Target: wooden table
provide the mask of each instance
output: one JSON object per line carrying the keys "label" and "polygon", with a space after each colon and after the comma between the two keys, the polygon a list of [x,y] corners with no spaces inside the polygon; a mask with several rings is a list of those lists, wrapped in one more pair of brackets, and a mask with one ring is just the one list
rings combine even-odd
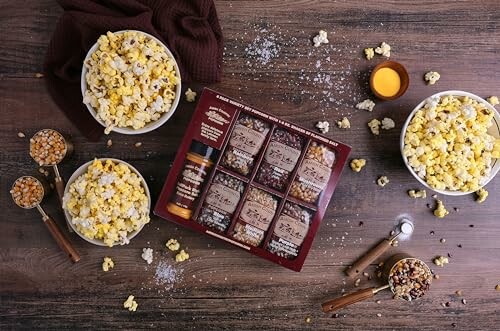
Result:
{"label": "wooden table", "polygon": [[[0,139],[3,143],[0,162],[2,212],[0,250],[0,329],[154,328],[164,330],[200,329],[256,330],[265,329],[447,330],[484,330],[500,328],[500,292],[494,289],[500,281],[500,182],[498,177],[486,186],[491,196],[480,206],[472,196],[452,197],[440,196],[451,213],[443,220],[433,217],[434,200],[430,191],[426,200],[408,198],[406,190],[421,187],[404,166],[399,151],[400,129],[409,112],[424,98],[436,92],[452,89],[466,90],[484,97],[500,93],[500,2],[492,1],[216,1],[225,40],[224,74],[222,82],[211,87],[288,120],[312,128],[317,120],[329,120],[333,127],[327,135],[353,146],[352,157],[367,158],[367,167],[357,174],[346,168],[302,272],[292,272],[215,239],[192,232],[155,217],[129,245],[111,249],[90,245],[74,234],[70,236],[83,258],[73,266],[54,244],[36,211],[15,208],[8,192],[13,181],[20,175],[38,171],[28,154],[28,138],[18,138],[18,131],[30,136],[40,128],[53,127],[71,135],[76,149],[72,158],[60,166],[66,179],[79,165],[95,157],[116,157],[132,163],[146,177],[155,202],[195,105],[183,101],[172,120],[154,132],[136,137],[112,134],[113,147],[106,147],[107,136],[96,143],[87,142],[47,95],[43,78],[34,77],[40,72],[46,47],[61,11],[53,0],[18,2],[2,0],[1,5],[0,34]],[[405,251],[428,262],[440,276],[426,297],[411,304],[392,299],[387,291],[373,299],[339,311],[339,316],[320,312],[321,301],[355,290],[354,281],[343,274],[344,269],[366,250],[390,232],[398,215],[409,214],[416,224],[412,238],[393,250]],[[381,57],[366,61],[362,49],[384,41],[392,46],[391,58],[405,64],[412,80],[408,92],[396,102],[379,102],[372,113],[355,109],[354,105],[369,95],[366,77]],[[175,264],[163,244],[170,238],[177,238],[193,257],[185,263]],[[155,273],[159,262],[172,264],[177,273],[171,288],[156,284]],[[397,127],[374,138],[365,125],[370,119],[392,117]],[[63,216],[54,194],[42,204],[62,224]],[[327,30],[330,43],[314,49],[310,39],[321,29]],[[426,86],[422,75],[431,69],[441,73],[441,79],[435,86]],[[155,260],[149,267],[140,257],[143,246],[155,249]],[[140,305],[136,313],[123,309],[122,303],[132,293]],[[253,46],[267,40],[277,51],[255,55]],[[450,264],[441,269],[430,262],[434,256],[450,254]],[[333,122],[345,115],[352,121],[351,130],[338,130]],[[111,272],[101,271],[103,256],[111,256],[117,264]],[[387,175],[391,182],[382,189],[374,183],[379,175]],[[362,277],[360,287],[381,284],[380,280]],[[139,149],[133,146],[139,141],[143,143]],[[368,271],[373,274],[375,264]]]}

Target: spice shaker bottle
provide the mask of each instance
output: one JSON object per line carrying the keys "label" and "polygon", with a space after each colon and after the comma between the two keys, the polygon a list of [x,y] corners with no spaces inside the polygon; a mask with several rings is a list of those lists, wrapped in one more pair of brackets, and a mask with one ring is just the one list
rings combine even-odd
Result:
{"label": "spice shaker bottle", "polygon": [[201,192],[204,183],[213,165],[213,159],[215,156],[215,149],[197,141],[193,141],[187,154],[184,163],[183,169],[178,178],[175,191],[167,205],[167,209],[169,212],[185,219],[190,219],[195,207],[195,203]]}

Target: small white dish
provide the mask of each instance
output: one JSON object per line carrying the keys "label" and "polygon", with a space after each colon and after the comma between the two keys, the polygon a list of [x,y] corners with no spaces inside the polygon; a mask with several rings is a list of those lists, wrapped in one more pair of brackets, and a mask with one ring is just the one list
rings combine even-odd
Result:
{"label": "small white dish", "polygon": [[[175,98],[169,111],[162,114],[158,120],[147,123],[145,126],[139,129],[134,129],[130,127],[113,127],[111,131],[129,135],[141,134],[152,131],[158,128],[168,121],[174,113],[180,100],[181,90],[181,77],[179,68],[174,56],[168,48],[168,47],[155,37],[145,32],[136,30],[123,30],[112,33],[117,34],[122,34],[128,31],[131,31],[143,34],[155,41],[162,46],[171,59],[173,60],[178,80],[178,84],[176,85]],[[84,64],[87,59],[95,52],[99,45],[98,45],[97,41],[89,50],[84,60],[82,68],[81,83],[82,101],[87,89],[86,75],[88,71]],[[90,113],[99,124],[106,128],[105,124],[97,115],[96,111],[91,105],[85,104]]]}
{"label": "small white dish", "polygon": [[[115,163],[119,163],[124,164],[133,172],[140,178],[143,187],[148,200],[148,210],[152,209],[151,208],[151,197],[149,189],[145,180],[138,170],[128,163],[124,161],[118,159],[110,158],[100,158],[99,160],[104,162],[109,159]],[[103,240],[96,239],[92,239],[88,238],[81,233],[72,222],[72,217],[67,210],[63,207],[64,214],[67,221],[70,226],[81,238],[90,243],[100,246],[104,246],[108,247]],[[80,176],[86,172],[88,167],[95,161],[92,160],[80,166],[71,176],[67,182],[65,188],[64,193],[65,197],[69,190],[70,185]],[[144,223],[141,227],[134,231],[128,233],[127,237],[128,241],[132,239],[141,231],[145,224]]]}
{"label": "small white dish", "polygon": [[[404,140],[408,125],[417,111],[424,107],[426,100],[433,97],[440,97],[448,95],[459,96],[466,96],[479,102],[485,105],[486,107],[494,112],[493,125],[488,129],[488,133],[496,138],[500,138],[500,114],[492,105],[482,98],[474,94],[468,92],[456,90],[450,90],[437,93],[425,99],[417,105],[409,115],[402,128],[400,139],[400,149],[402,157],[406,166],[412,175],[423,185],[427,188],[443,195],[458,196],[469,194],[474,192],[461,191],[443,190],[432,188],[424,179],[420,178],[410,165],[409,166],[408,160],[404,155]],[[493,159],[492,163],[493,163],[491,172],[489,177],[481,187],[485,186],[490,181],[493,179],[500,169],[500,159]]]}

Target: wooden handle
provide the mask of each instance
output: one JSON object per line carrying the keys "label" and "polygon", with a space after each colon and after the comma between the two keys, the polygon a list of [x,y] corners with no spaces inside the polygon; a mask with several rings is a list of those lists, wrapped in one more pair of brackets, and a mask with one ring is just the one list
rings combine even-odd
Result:
{"label": "wooden handle", "polygon": [[44,222],[61,249],[66,252],[73,263],[76,263],[81,259],[79,254],[68,240],[61,231],[60,229],[50,216],[46,216],[48,217],[44,217]]}
{"label": "wooden handle", "polygon": [[390,247],[391,247],[391,240],[385,239],[378,244],[355,262],[350,268],[346,269],[345,273],[349,276],[352,277],[356,276],[364,270]]}
{"label": "wooden handle", "polygon": [[329,301],[322,304],[322,308],[323,312],[330,312],[347,306],[357,302],[365,300],[374,296],[375,294],[374,292],[375,288],[367,288],[358,291]]}

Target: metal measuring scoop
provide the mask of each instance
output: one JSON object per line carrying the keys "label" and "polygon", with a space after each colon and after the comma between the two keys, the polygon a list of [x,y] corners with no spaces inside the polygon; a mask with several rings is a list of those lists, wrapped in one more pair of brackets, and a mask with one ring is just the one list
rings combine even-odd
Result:
{"label": "metal measuring scoop", "polygon": [[384,239],[380,242],[373,248],[361,257],[349,268],[345,272],[348,276],[353,277],[357,275],[362,272],[374,261],[391,247],[393,242],[399,237],[403,235],[408,236],[413,232],[414,228],[413,223],[407,218],[402,218],[398,226],[398,232],[392,236]]}
{"label": "metal measuring scoop", "polygon": [[[363,301],[372,297],[379,292],[389,288],[395,296],[404,300],[409,301],[415,300],[421,297],[429,290],[432,280],[432,274],[430,268],[422,261],[404,253],[400,253],[392,256],[385,262],[382,274],[387,281],[387,283],[379,287],[372,287],[364,289],[333,299],[322,304],[322,309],[325,313],[337,310],[357,302]],[[424,274],[428,275],[428,279],[423,283],[425,287],[420,287],[421,292],[413,298],[397,295],[396,290],[393,283],[391,283],[391,273],[393,269],[397,269],[399,262],[405,263],[410,260],[418,261],[421,266],[424,270]],[[399,276],[405,280],[405,284],[410,283],[412,279],[412,276],[406,275],[405,277]]]}
{"label": "metal measuring scoop", "polygon": [[[62,208],[63,206],[63,199],[65,186],[65,182],[61,176],[58,168],[58,164],[62,162],[67,157],[72,154],[73,150],[73,145],[64,135],[57,131],[52,129],[42,129],[35,133],[30,140],[30,156],[42,167],[49,166],[53,168],[54,174],[54,185]],[[57,162],[49,163],[38,163],[31,151],[32,144],[35,138],[42,133],[47,131],[52,132],[59,136],[62,140],[65,146],[64,153],[58,158]],[[72,228],[67,223],[67,227],[70,232],[74,232]]]}
{"label": "metal measuring scoop", "polygon": [[[40,204],[49,191],[47,185],[37,178],[33,176],[21,176],[13,184],[10,192],[13,200],[16,205],[24,209],[31,209],[36,208],[42,216],[42,219],[60,248],[68,255],[72,262],[77,262],[80,260],[80,256],[69,241],[63,234],[58,226],[54,221],[43,209]],[[19,192],[15,191],[16,186],[20,187],[24,180],[31,180],[33,184],[36,188],[40,194],[29,201],[29,204],[21,204],[22,194],[27,194],[27,190],[22,190]]]}

